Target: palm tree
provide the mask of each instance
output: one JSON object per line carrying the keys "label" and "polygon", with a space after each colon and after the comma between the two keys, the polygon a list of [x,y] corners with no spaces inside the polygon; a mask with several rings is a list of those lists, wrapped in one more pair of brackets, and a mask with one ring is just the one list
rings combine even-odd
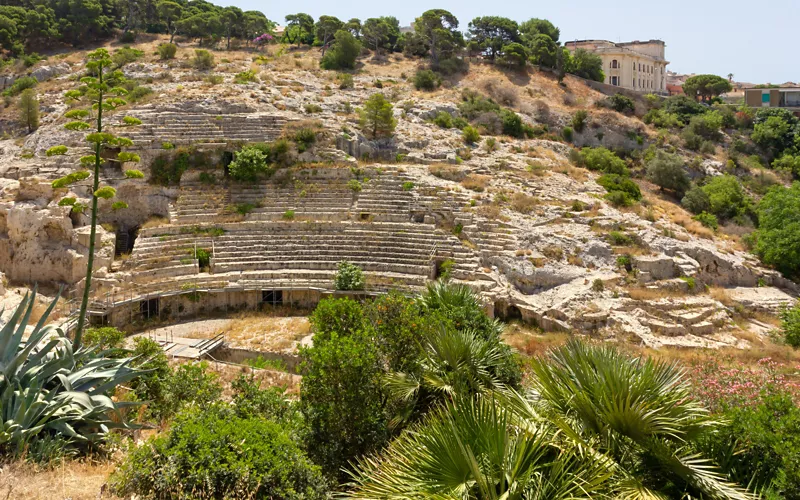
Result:
{"label": "palm tree", "polygon": [[532,500],[603,499],[612,488],[613,472],[607,461],[598,460],[561,438],[554,428],[545,422],[520,426],[517,416],[493,395],[470,398],[459,398],[434,412],[416,427],[404,433],[389,445],[383,455],[360,460],[353,473],[349,491],[343,495],[348,498],[380,499],[528,499]]}
{"label": "palm tree", "polygon": [[728,483],[712,462],[695,453],[693,445],[701,434],[712,430],[720,424],[691,396],[690,387],[684,378],[684,371],[672,363],[629,356],[610,346],[594,346],[572,340],[564,346],[553,350],[547,357],[535,359],[532,363],[534,394],[532,403],[539,413],[563,428],[571,428],[577,436],[596,441],[596,448],[610,457],[618,464],[629,486],[640,493],[630,498],[699,498],[747,499],[752,497],[738,486]]}
{"label": "palm tree", "polygon": [[386,386],[390,395],[398,405],[398,411],[391,423],[393,427],[414,420],[441,403],[453,400],[460,396],[465,397],[494,390],[501,390],[507,387],[501,375],[507,363],[508,352],[498,339],[483,339],[472,331],[463,331],[453,330],[443,325],[431,331],[423,342],[423,356],[413,371],[392,373],[386,376]]}
{"label": "palm tree", "polygon": [[498,337],[503,332],[503,325],[497,320],[489,318],[483,310],[483,305],[476,294],[469,286],[462,284],[455,284],[442,280],[428,284],[426,291],[418,297],[419,304],[429,312],[437,311],[441,312],[452,321],[456,329],[462,330],[469,329],[486,338]]}

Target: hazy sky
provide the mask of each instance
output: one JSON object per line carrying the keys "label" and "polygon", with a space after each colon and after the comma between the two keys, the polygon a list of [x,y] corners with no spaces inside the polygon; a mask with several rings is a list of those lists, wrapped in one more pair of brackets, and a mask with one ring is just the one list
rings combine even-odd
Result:
{"label": "hazy sky", "polygon": [[610,1],[584,0],[533,2],[519,2],[476,0],[441,0],[435,3],[421,0],[386,1],[364,0],[337,1],[307,0],[277,2],[269,7],[257,0],[215,0],[217,4],[238,6],[246,10],[260,10],[273,20],[283,24],[284,15],[303,11],[316,18],[321,15],[334,15],[345,21],[353,16],[362,19],[392,14],[407,26],[415,17],[430,8],[444,8],[456,15],[464,31],[472,18],[484,15],[505,16],[521,22],[532,17],[547,18],[561,29],[561,40],[588,39],[606,39],[614,41],[644,40],[656,37],[667,42],[666,57],[670,62],[668,69],[681,73],[713,73],[725,76],[733,72],[735,80],[759,83],[780,83],[800,80],[800,69],[797,62],[799,0],[670,0],[655,2],[644,0],[614,0]]}

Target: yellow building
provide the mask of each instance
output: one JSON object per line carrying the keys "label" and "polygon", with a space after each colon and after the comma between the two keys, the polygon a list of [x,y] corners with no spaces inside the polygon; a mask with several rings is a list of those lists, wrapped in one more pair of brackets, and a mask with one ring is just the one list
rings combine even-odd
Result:
{"label": "yellow building", "polygon": [[615,43],[603,40],[584,40],[565,43],[565,47],[574,52],[578,47],[598,55],[602,60],[606,84],[617,86],[627,89],[645,93],[666,94],[666,67],[668,62],[665,58],[665,43],[660,40],[637,41],[620,43]]}

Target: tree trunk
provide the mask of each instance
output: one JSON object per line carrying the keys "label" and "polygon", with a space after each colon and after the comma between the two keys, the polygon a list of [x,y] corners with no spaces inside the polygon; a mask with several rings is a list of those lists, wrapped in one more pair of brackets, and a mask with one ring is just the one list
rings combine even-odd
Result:
{"label": "tree trunk", "polygon": [[176,30],[177,29],[171,29],[170,32],[170,39],[169,43],[172,44],[173,42]]}

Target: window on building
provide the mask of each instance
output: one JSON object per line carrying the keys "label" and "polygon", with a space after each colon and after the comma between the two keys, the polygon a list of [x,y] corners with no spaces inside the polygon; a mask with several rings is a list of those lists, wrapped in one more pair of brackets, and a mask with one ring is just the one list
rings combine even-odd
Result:
{"label": "window on building", "polygon": [[616,76],[612,76],[611,79],[611,84],[615,86],[619,85],[618,84],[618,77]]}
{"label": "window on building", "polygon": [[611,65],[612,68],[618,68],[618,61],[616,60],[612,60]]}

